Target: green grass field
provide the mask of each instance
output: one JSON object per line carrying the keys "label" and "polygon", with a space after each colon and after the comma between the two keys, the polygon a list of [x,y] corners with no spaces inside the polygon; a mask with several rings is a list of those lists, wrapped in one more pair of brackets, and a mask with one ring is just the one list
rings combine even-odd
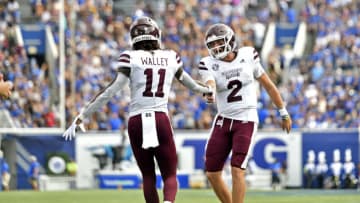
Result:
{"label": "green grass field", "polygon": [[[141,190],[77,190],[73,191],[45,192],[21,191],[0,192],[0,203],[144,203],[144,201]],[[360,203],[360,191],[352,190],[298,190],[268,191],[253,191],[251,190],[247,192],[246,203]],[[176,203],[217,203],[219,202],[211,190],[180,190],[177,196]]]}

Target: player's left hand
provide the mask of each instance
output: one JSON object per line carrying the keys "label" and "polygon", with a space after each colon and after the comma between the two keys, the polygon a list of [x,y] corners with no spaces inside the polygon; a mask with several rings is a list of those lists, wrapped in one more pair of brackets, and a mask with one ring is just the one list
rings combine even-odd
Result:
{"label": "player's left hand", "polygon": [[83,122],[82,124],[82,119],[81,121],[80,116],[77,116],[72,123],[70,127],[66,130],[62,136],[67,142],[67,140],[71,141],[74,137],[75,138],[76,133],[77,129],[79,129],[83,132],[85,132],[86,131]]}
{"label": "player's left hand", "polygon": [[282,116],[282,121],[281,125],[282,129],[286,131],[288,133],[291,131],[292,123],[291,117],[288,115],[286,116]]}

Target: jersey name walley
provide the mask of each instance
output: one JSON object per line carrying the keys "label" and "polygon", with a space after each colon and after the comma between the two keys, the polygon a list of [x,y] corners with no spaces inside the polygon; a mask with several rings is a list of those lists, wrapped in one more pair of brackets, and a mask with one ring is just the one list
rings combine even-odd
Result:
{"label": "jersey name walley", "polygon": [[168,66],[168,58],[148,57],[141,57],[142,66],[143,65],[153,65],[164,66],[162,67]]}

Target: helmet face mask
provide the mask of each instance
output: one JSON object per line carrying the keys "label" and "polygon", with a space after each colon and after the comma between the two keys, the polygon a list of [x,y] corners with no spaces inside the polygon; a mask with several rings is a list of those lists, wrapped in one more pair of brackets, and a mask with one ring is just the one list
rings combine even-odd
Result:
{"label": "helmet face mask", "polygon": [[205,44],[208,50],[210,55],[214,58],[218,59],[222,59],[226,57],[230,52],[234,51],[236,47],[235,42],[235,38],[233,30],[231,28],[224,24],[215,24],[210,27],[206,33]]}
{"label": "helmet face mask", "polygon": [[161,47],[161,31],[155,21],[148,17],[139,17],[138,19],[134,21],[130,27],[131,46],[134,48],[134,45],[138,43],[154,42],[154,41],[157,43],[158,47]]}
{"label": "helmet face mask", "polygon": [[228,49],[232,49],[228,46],[226,46],[226,43],[224,39],[216,39],[218,40],[210,41],[211,42],[207,43],[207,47],[210,54],[211,55],[216,58],[218,59],[222,59],[222,58],[226,57],[226,56],[231,50]]}

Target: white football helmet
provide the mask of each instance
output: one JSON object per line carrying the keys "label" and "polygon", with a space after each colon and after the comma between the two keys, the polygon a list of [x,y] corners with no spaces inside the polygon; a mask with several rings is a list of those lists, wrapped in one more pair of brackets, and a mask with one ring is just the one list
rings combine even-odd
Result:
{"label": "white football helmet", "polygon": [[211,56],[217,59],[222,59],[227,56],[230,52],[234,51],[236,47],[234,31],[228,26],[224,24],[219,23],[211,26],[210,27],[207,31],[205,37],[205,44]]}
{"label": "white football helmet", "polygon": [[153,41],[157,43],[158,47],[162,46],[161,45],[161,31],[158,26],[156,22],[151,18],[150,17],[142,16],[135,20],[130,27],[131,44],[133,48],[135,44],[139,42],[148,41]]}

